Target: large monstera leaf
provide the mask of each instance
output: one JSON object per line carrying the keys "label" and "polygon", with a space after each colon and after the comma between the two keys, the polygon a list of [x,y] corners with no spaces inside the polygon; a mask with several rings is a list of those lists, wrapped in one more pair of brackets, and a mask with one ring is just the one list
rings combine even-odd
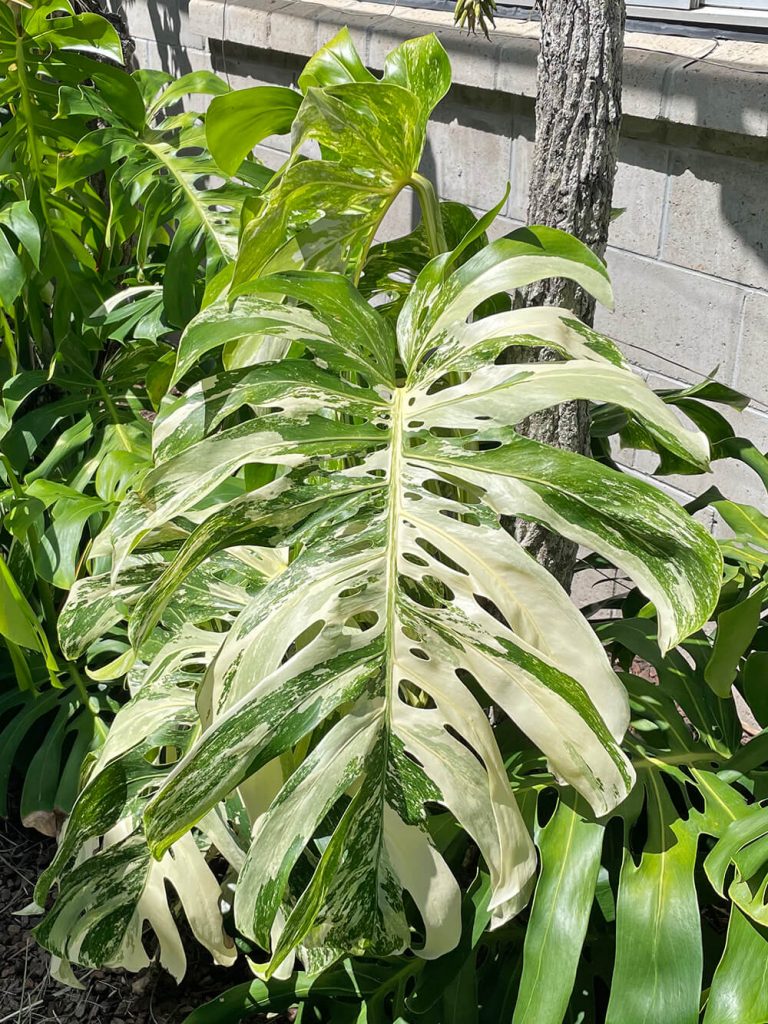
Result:
{"label": "large monstera leaf", "polygon": [[[126,677],[132,699],[118,710],[100,749],[86,757],[82,785],[59,838],[57,854],[36,885],[35,897],[41,907],[55,885],[57,891],[54,903],[34,932],[39,942],[61,960],[87,967],[116,966],[138,971],[149,964],[144,941],[147,926],[154,932],[161,964],[179,981],[186,971],[186,957],[167,889],[172,889],[196,939],[222,964],[231,965],[237,955],[223,928],[219,882],[207,861],[206,848],[213,842],[220,853],[239,867],[245,856],[217,808],[195,834],[189,833],[159,860],[152,858],[141,828],[144,807],[177,760],[189,750],[201,730],[196,701],[198,685],[223,642],[226,629],[268,579],[283,568],[278,552],[240,547],[220,552],[190,573]],[[113,586],[109,573],[78,579],[59,620],[65,658],[95,658],[89,673],[98,678],[115,678],[126,670],[100,665],[111,635],[141,591],[164,567],[150,554],[140,554]]]}
{"label": "large monstera leaf", "polygon": [[[153,796],[145,816],[146,839],[157,857],[238,786],[263,806],[237,887],[235,910],[238,929],[272,953],[271,970],[297,946],[312,969],[346,953],[389,954],[412,944],[423,957],[436,957],[455,946],[460,932],[460,888],[429,836],[430,809],[440,803],[473,839],[490,870],[492,923],[500,925],[524,905],[535,866],[534,846],[515,802],[490,722],[489,704],[501,709],[542,750],[555,777],[573,787],[601,816],[625,799],[635,776],[620,744],[629,719],[628,700],[596,637],[559,585],[499,526],[502,514],[532,518],[601,553],[630,574],[656,606],[664,648],[705,622],[716,598],[722,563],[715,542],[674,502],[641,481],[520,436],[514,426],[537,409],[576,398],[620,404],[672,452],[705,466],[708,447],[626,367],[613,344],[556,307],[508,311],[472,323],[471,313],[490,296],[547,276],[570,277],[606,303],[612,299],[605,268],[586,248],[558,231],[539,227],[491,244],[452,273],[449,253],[426,265],[401,311],[396,330],[341,276],[316,272],[282,273],[258,281],[231,304],[213,303],[186,329],[178,354],[177,379],[203,355],[231,340],[262,333],[291,342],[287,358],[202,380],[181,399],[169,397],[154,426],[155,466],[110,528],[115,573],[137,544],[158,547],[171,519],[196,517],[198,524],[139,600],[129,623],[135,647],[140,646],[188,573],[222,548],[240,544],[288,547],[293,559],[239,614],[206,675],[198,701],[206,730]],[[555,363],[508,364],[497,358],[511,344],[554,347],[563,358]],[[223,489],[242,466],[276,465],[272,481],[255,490]],[[413,940],[402,892],[408,891],[423,920],[423,941]]]}

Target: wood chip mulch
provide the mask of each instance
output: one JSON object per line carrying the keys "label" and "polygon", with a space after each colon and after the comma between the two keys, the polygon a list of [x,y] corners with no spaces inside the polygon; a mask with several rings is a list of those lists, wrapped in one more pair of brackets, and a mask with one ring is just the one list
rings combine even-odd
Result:
{"label": "wood chip mulch", "polygon": [[[35,879],[51,859],[55,848],[54,841],[17,825],[12,817],[0,821],[0,1024],[181,1024],[189,1012],[228,988],[249,978],[247,967],[241,962],[229,970],[215,966],[203,951],[199,954],[192,943],[187,943],[188,971],[180,986],[156,965],[137,975],[122,971],[76,970],[85,988],[80,990],[61,985],[50,977],[48,953],[36,944],[30,932],[39,919],[15,916],[15,912],[31,904]],[[265,1018],[251,1016],[248,1020],[254,1024]]]}

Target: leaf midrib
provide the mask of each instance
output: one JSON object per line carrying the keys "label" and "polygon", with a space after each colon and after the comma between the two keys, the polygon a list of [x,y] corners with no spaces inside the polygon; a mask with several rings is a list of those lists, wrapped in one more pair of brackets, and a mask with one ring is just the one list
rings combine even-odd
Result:
{"label": "leaf midrib", "polygon": [[141,144],[164,166],[183,191],[196,212],[198,219],[206,232],[213,240],[222,258],[231,262],[223,248],[205,206],[200,200],[197,190],[190,186],[181,173],[177,171],[173,162],[163,153],[161,145],[155,145],[145,140],[141,140]]}

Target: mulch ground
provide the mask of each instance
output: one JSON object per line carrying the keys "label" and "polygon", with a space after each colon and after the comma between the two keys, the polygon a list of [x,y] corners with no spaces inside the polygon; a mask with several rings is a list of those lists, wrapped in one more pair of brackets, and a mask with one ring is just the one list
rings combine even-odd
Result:
{"label": "mulch ground", "polygon": [[[30,932],[38,919],[14,916],[14,912],[30,904],[36,878],[53,856],[55,843],[34,831],[23,829],[11,818],[0,821],[0,1024],[42,1024],[47,1021],[62,1024],[180,1024],[189,1012],[230,986],[248,979],[247,965],[239,964],[229,970],[216,967],[209,959],[203,960],[192,943],[187,943],[188,969],[184,981],[178,987],[172,978],[155,966],[137,975],[119,971],[77,971],[85,989],[79,990],[58,984],[49,975],[48,954],[37,945]],[[255,1024],[262,1018],[251,1016],[248,1021]]]}

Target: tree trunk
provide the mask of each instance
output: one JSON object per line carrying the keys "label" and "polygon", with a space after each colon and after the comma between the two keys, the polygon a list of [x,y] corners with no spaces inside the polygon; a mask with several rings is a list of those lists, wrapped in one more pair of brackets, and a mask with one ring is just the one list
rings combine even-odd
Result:
{"label": "tree trunk", "polygon": [[[621,84],[625,13],[624,0],[541,0],[541,49],[538,63],[535,147],[528,206],[528,222],[559,228],[571,232],[603,258],[607,242],[621,118]],[[528,436],[560,448],[584,453],[588,451],[589,429],[587,403],[573,401],[532,416],[520,429]],[[569,589],[576,557],[576,545],[533,524],[518,520],[514,526],[515,536]],[[595,302],[571,282],[552,280],[531,286],[520,298],[520,304],[546,304],[566,306],[591,325]],[[541,361],[556,358],[551,350],[541,349],[534,356]],[[531,361],[531,349],[520,351],[519,361]]]}

